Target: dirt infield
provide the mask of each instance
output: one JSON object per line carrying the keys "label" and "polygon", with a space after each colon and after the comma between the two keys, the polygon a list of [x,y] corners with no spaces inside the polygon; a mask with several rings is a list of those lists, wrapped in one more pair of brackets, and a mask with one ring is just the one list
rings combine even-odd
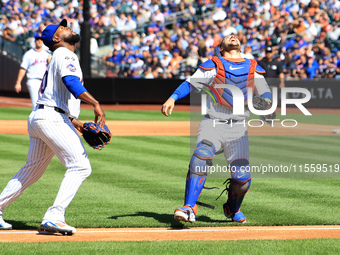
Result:
{"label": "dirt infield", "polygon": [[[115,136],[125,136],[156,135],[160,136],[164,135],[177,136],[183,136],[196,135],[194,134],[190,134],[190,125],[194,125],[191,130],[198,130],[199,123],[195,123],[187,121],[107,121],[107,125]],[[299,123],[295,128],[285,128],[279,123],[275,123],[273,128],[266,124],[264,127],[249,127],[249,136],[285,135],[336,135],[331,131],[340,127],[338,126],[307,124],[303,124]],[[24,120],[0,120],[0,133],[5,134],[28,134],[27,130],[27,122]],[[160,110],[161,105],[103,105],[104,110]],[[0,96],[0,107],[31,107],[30,99],[3,97]],[[340,114],[340,109],[311,109],[311,113],[317,113]],[[176,106],[176,111],[189,111],[191,107],[183,105]],[[89,105],[83,103],[80,108],[85,109],[93,108]],[[298,109],[288,109],[288,112],[298,112]],[[286,125],[292,125],[295,123],[286,123]],[[254,126],[259,124],[257,123],[251,123]]]}
{"label": "dirt infield", "polygon": [[[261,239],[274,240],[297,239],[326,238],[340,238],[340,225],[332,226],[296,226],[254,227],[248,226],[220,227],[208,228],[204,227],[198,228],[193,227],[180,229],[162,228],[131,228],[109,229],[77,229],[78,232],[72,236],[63,236],[59,234],[51,235],[40,235],[36,230],[18,230],[0,231],[0,242],[42,242],[71,241],[138,241],[183,240],[240,240]],[[106,121],[114,136],[164,135],[183,136],[190,136],[190,125],[197,125],[193,128],[198,129],[198,123],[191,123],[188,121]],[[331,131],[339,126],[303,124],[299,124],[294,128],[284,128],[280,125],[273,127],[249,128],[249,136],[260,135],[335,135]],[[27,129],[27,121],[23,120],[0,120],[0,134],[28,134]],[[160,105],[104,105],[103,108],[107,110],[160,110]],[[31,107],[30,99],[17,99],[0,97],[0,107]],[[322,113],[339,114],[340,110],[320,109],[312,109],[311,113]],[[176,110],[189,110],[189,106],[176,106]],[[82,109],[91,108],[87,105],[82,105]]]}
{"label": "dirt infield", "polygon": [[276,240],[299,239],[326,238],[340,238],[340,225],[332,226],[297,226],[253,227],[242,226],[238,227],[220,227],[208,228],[210,227],[176,229],[166,228],[130,228],[98,229],[94,228],[90,229],[78,229],[76,234],[72,236],[62,236],[61,234],[47,235],[40,235],[37,231],[27,230],[28,231],[18,230],[0,231],[0,242],[42,242],[71,241],[151,241],[174,240],[262,240]]}

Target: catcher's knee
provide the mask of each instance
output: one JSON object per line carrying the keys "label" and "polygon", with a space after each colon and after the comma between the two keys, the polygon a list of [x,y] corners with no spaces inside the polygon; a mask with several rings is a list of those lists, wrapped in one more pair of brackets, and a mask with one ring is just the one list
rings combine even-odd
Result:
{"label": "catcher's knee", "polygon": [[207,140],[202,140],[202,141],[198,143],[191,159],[189,166],[190,172],[199,175],[207,175],[208,170],[209,172],[209,167],[213,165],[212,161],[214,157],[215,153],[215,147],[212,142],[211,142]]}
{"label": "catcher's knee", "polygon": [[250,187],[251,181],[251,174],[250,170],[249,161],[246,159],[239,159],[234,161],[230,164],[231,168],[231,182],[230,187],[233,192],[240,195],[245,194],[247,193]]}

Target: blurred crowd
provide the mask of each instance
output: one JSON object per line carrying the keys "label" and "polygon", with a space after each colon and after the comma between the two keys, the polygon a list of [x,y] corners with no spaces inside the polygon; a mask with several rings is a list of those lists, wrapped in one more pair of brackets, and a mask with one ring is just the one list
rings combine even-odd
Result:
{"label": "blurred crowd", "polygon": [[[218,47],[222,38],[230,34],[236,34],[242,43],[242,51],[245,57],[260,60],[265,56],[265,47],[272,47],[275,58],[282,62],[286,80],[326,78],[340,78],[340,1],[336,0],[198,0],[151,0],[139,1],[119,0],[97,1],[91,0],[90,5],[90,21],[93,37],[100,46],[107,33],[114,35],[112,42],[112,51],[101,59],[107,68],[106,75],[110,77],[152,78],[185,78],[191,75],[201,63],[215,55],[219,55]],[[83,21],[82,1],[72,0],[57,1],[35,0],[2,0],[0,30],[2,36],[12,41],[20,42],[41,31],[51,22],[56,23],[65,17],[75,32],[80,33],[80,25]]]}

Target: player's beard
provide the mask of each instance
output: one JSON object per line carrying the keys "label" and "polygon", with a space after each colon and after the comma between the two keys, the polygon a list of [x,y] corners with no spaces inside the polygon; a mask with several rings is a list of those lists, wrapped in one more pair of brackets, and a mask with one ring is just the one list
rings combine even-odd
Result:
{"label": "player's beard", "polygon": [[240,51],[240,45],[238,44],[228,44],[227,47],[227,51],[236,50]]}
{"label": "player's beard", "polygon": [[67,38],[64,39],[64,41],[71,44],[72,45],[73,45],[77,43],[81,40],[81,36],[78,34],[71,34],[71,36]]}

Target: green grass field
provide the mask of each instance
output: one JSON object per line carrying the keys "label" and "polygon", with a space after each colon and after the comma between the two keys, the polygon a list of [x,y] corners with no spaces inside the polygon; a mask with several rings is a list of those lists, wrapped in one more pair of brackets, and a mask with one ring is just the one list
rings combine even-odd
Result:
{"label": "green grass field", "polygon": [[264,240],[260,241],[256,240],[236,241],[165,241],[143,242],[82,242],[30,243],[16,243],[15,245],[6,243],[1,244],[1,254],[4,255],[48,254],[100,254],[186,254],[225,254],[258,255],[269,254],[273,255],[288,254],[299,255],[304,254],[323,255],[340,253],[339,239],[303,239],[301,240],[286,240],[282,241],[270,240]]}
{"label": "green grass field", "polygon": [[[83,184],[67,210],[66,217],[68,223],[78,228],[97,227],[176,227],[187,225],[173,220],[173,210],[183,204],[185,178],[190,157],[190,137],[141,136],[137,137],[113,137],[112,143],[100,151],[94,150],[85,144],[93,170],[92,174]],[[289,225],[340,224],[339,212],[340,206],[340,187],[338,178],[262,178],[256,175],[252,181],[251,188],[244,201],[242,210],[247,217],[248,226]],[[75,254],[149,254],[179,254],[190,253],[207,254],[224,252],[239,254],[339,254],[340,246],[339,239],[314,240],[264,241],[217,241],[213,242],[181,241],[157,242],[112,242],[17,244],[1,244],[1,254],[27,254],[27,249],[32,254],[54,254],[54,250],[65,251]],[[303,164],[318,163],[339,164],[339,136],[304,136],[300,137],[280,136],[270,137],[250,137],[250,159],[252,164],[258,165],[262,162],[277,164]],[[4,218],[17,229],[37,229],[46,210],[53,202],[56,195],[65,170],[55,156],[42,178],[23,193],[19,199],[4,210]],[[29,138],[25,135],[6,135],[0,134],[0,161],[2,166],[0,182],[0,191],[4,188],[11,177],[24,165],[29,145]],[[200,201],[216,205],[216,210],[199,207],[197,222],[190,226],[232,226],[238,224],[226,222],[222,210],[222,205],[227,198],[224,194],[219,200],[215,200],[223,188],[222,184],[227,176],[221,178],[208,178],[206,186],[219,186],[221,190],[203,190]],[[135,118],[139,120],[189,120],[189,112],[180,112],[167,119],[157,112],[132,112],[106,111],[108,120],[131,120]],[[26,108],[0,108],[0,119],[26,119],[30,111]],[[313,115],[313,123],[334,124],[334,115]],[[87,110],[81,114],[80,119],[93,119],[93,111]],[[327,251],[322,247],[331,247]]]}

